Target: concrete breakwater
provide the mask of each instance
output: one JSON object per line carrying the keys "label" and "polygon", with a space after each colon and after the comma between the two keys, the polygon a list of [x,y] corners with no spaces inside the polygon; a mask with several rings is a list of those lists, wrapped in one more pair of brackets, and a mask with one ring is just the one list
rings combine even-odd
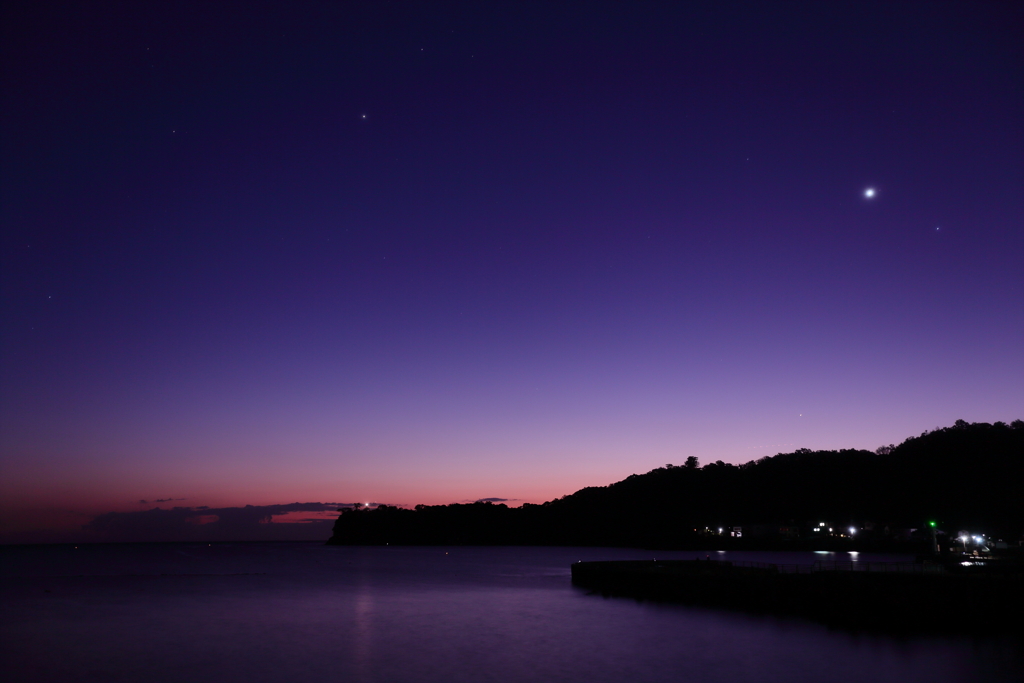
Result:
{"label": "concrete breakwater", "polygon": [[969,566],[944,567],[940,565],[869,565],[857,567],[834,565],[780,565],[702,560],[651,561],[578,562],[571,566],[573,584],[607,596],[618,596],[806,618],[838,627],[891,632],[996,633],[1024,634],[1024,575],[1017,568]]}

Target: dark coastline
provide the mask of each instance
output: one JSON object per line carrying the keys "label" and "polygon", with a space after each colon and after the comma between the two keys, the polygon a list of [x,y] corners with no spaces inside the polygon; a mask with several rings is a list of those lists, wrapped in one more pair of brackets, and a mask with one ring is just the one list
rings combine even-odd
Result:
{"label": "dark coastline", "polygon": [[343,508],[328,543],[338,545],[534,545],[627,547],[656,549],[775,550],[810,550],[931,553],[938,547],[949,553],[968,548],[959,539],[960,533],[983,534],[1001,551],[1018,552],[1024,532],[1024,500],[1018,487],[1024,479],[1024,422],[1016,421],[1011,425],[961,422],[873,452],[856,450],[814,451],[803,449],[738,465],[715,462],[700,467],[693,457],[683,466],[668,465],[603,487],[590,487],[540,505],[528,504],[515,508],[489,502],[399,508],[387,505]]}
{"label": "dark coastline", "polygon": [[794,569],[701,560],[578,563],[572,566],[573,584],[598,594],[808,619],[837,628],[878,633],[1022,635],[1020,615],[1024,613],[1024,569],[1021,540],[1024,535],[1024,503],[1018,485],[1024,478],[1024,423],[969,424],[959,421],[952,427],[937,430],[876,451],[796,451],[736,466],[719,462],[699,467],[695,458],[680,467],[670,465],[603,487],[588,488],[548,503],[513,508],[491,502],[400,508],[385,505],[342,509],[329,545],[481,545],[625,547],[657,550],[732,551],[830,551],[917,555],[918,563],[875,571],[829,569],[822,564]]}

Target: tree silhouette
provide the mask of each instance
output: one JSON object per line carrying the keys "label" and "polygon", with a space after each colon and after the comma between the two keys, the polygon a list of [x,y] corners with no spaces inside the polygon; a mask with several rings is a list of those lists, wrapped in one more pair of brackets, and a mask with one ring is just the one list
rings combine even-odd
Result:
{"label": "tree silhouette", "polygon": [[[528,544],[686,547],[708,543],[699,530],[741,526],[750,528],[737,543],[752,544],[759,537],[775,543],[820,542],[834,537],[810,530],[824,520],[837,532],[855,526],[861,547],[891,548],[898,529],[922,528],[932,519],[944,530],[977,529],[1016,542],[1024,531],[1024,497],[1019,495],[1019,483],[1024,477],[1024,423],[1016,419],[1011,425],[962,422],[907,439],[898,446],[883,446],[872,452],[864,450],[814,451],[804,448],[735,466],[719,460],[699,468],[697,457],[690,456],[683,467],[661,467],[603,487],[589,487],[543,504],[512,508],[487,502],[460,505],[422,506],[409,510],[381,505],[374,510],[347,510],[337,520],[331,542],[349,544]],[[965,483],[984,487],[984,495],[965,495]]]}

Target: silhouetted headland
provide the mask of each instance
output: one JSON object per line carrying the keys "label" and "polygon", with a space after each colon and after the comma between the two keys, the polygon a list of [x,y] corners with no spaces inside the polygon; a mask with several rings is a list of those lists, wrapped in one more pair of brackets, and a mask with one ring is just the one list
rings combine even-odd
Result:
{"label": "silhouetted headland", "polygon": [[488,502],[402,508],[382,505],[373,509],[344,509],[334,525],[330,545],[562,545],[638,547],[662,549],[712,549],[865,550],[898,552],[969,551],[980,547],[1019,551],[1024,525],[1024,499],[1019,492],[1024,476],[1024,422],[1016,419],[1012,424],[958,423],[872,451],[860,450],[814,451],[803,449],[734,466],[720,461],[702,466],[691,456],[683,466],[670,465],[602,487],[589,487],[556,500],[514,508]]}

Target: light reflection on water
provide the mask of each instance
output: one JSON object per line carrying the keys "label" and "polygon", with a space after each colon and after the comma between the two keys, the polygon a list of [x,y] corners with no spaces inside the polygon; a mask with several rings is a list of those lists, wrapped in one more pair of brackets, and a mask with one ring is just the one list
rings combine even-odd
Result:
{"label": "light reflection on water", "polygon": [[[581,548],[345,548],[306,544],[146,545],[0,548],[1,671],[18,672],[14,680],[57,681],[281,681],[322,679],[365,682],[544,681],[924,681],[1013,680],[1014,644],[996,640],[942,639],[896,639],[838,632],[805,622],[598,597],[569,585],[569,565],[576,560],[704,557],[707,553]],[[725,559],[808,564],[822,557],[813,553],[724,553]],[[896,561],[908,558],[860,554],[859,561]],[[849,555],[837,553],[827,559],[850,560]]]}

